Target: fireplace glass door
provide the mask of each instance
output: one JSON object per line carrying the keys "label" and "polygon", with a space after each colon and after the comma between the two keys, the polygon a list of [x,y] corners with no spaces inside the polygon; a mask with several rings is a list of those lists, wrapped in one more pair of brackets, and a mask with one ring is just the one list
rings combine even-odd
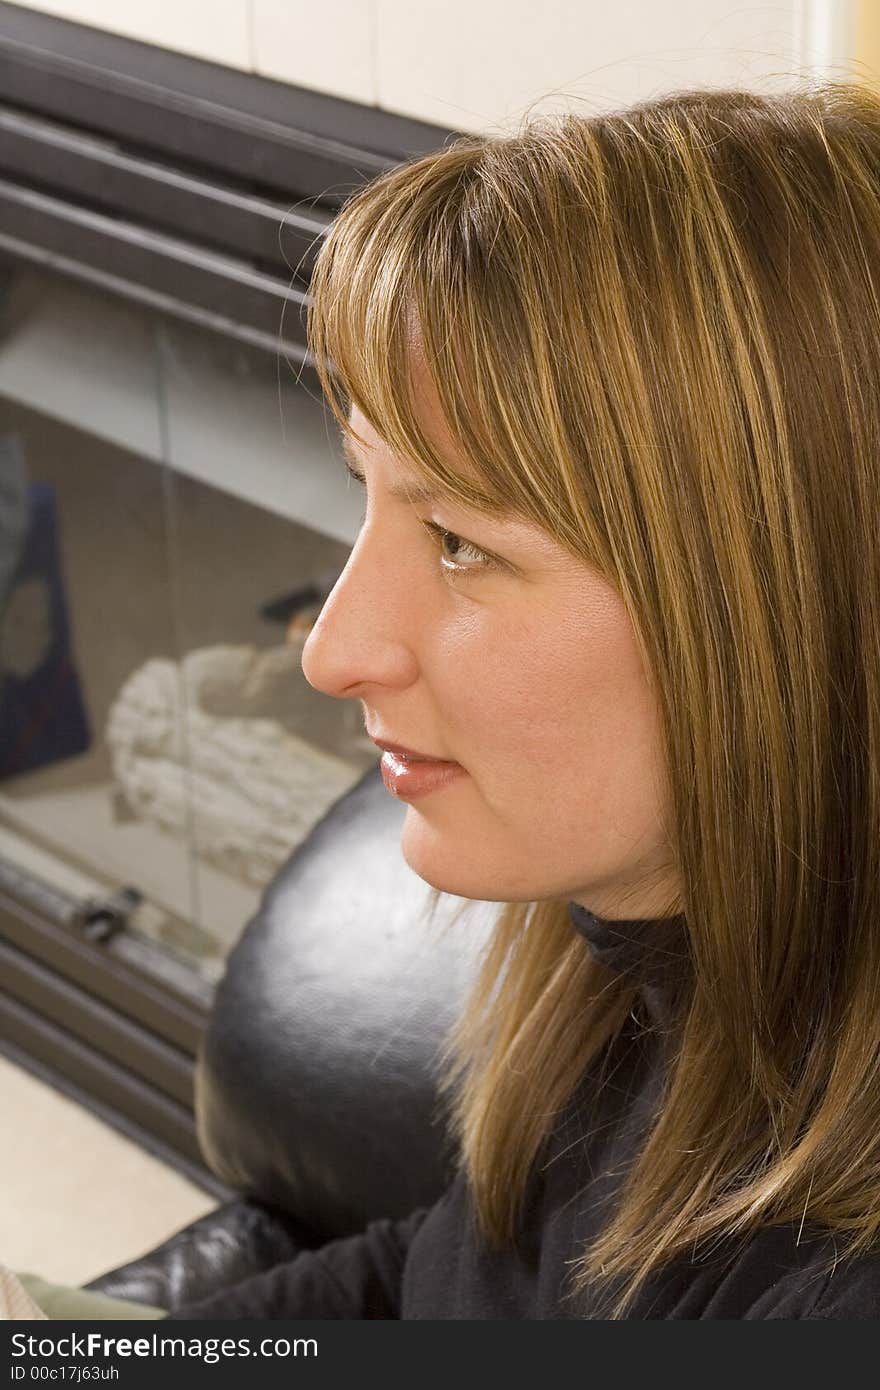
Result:
{"label": "fireplace glass door", "polygon": [[143,968],[207,995],[267,884],[330,805],[376,763],[357,702],[332,700],[309,687],[299,665],[302,645],[325,596],[345,562],[361,518],[363,498],[347,481],[334,424],[311,374],[261,347],[169,317],[38,268],[8,270],[0,307],[0,889],[13,897],[66,904],[79,929],[114,937]]}

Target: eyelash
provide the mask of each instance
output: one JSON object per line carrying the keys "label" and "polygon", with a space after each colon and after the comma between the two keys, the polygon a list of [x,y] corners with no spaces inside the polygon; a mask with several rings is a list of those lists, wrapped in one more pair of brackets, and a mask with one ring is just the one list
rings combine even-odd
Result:
{"label": "eyelash", "polygon": [[459,535],[433,522],[423,520],[423,525],[439,548],[443,546],[444,541],[449,537],[460,542],[462,549],[467,550],[473,557],[477,557],[475,563],[460,566],[441,553],[441,564],[446,571],[458,575],[467,575],[477,572],[481,573],[499,566],[499,562],[493,557]]}

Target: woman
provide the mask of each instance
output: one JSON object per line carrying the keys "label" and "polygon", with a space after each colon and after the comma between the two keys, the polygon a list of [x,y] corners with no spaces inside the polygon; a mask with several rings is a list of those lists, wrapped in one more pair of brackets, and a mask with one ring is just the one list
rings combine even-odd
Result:
{"label": "woman", "polygon": [[446,1082],[461,1154],[461,1174],[438,1206],[325,1248],[198,1307],[203,1315],[481,1317],[880,1317],[880,98],[851,85],[829,85],[768,97],[736,91],[684,92],[605,115],[540,118],[514,137],[470,137],[388,172],[349,200],[322,247],[313,279],[310,344],[366,496],[365,525],[303,653],[306,678],[332,697],[360,699],[368,733],[435,761],[426,765],[385,751],[385,783],[408,802],[402,846],[409,865],[438,890],[505,904],[475,992],[450,1041]]}
{"label": "woman", "polygon": [[445,1086],[462,1161],[456,1181],[437,1205],[321,1248],[172,1317],[869,1318],[880,1312],[880,98],[853,85],[831,84],[767,97],[738,91],[687,91],[604,115],[539,118],[514,136],[468,137],[390,171],[352,196],[327,235],[314,272],[309,334],[324,386],[366,490],[365,525],[303,653],[306,678],[329,696],[360,700],[368,733],[430,760],[384,752],[386,785],[408,802],[402,846],[409,865],[437,890],[503,904],[478,984],[449,1042]]}

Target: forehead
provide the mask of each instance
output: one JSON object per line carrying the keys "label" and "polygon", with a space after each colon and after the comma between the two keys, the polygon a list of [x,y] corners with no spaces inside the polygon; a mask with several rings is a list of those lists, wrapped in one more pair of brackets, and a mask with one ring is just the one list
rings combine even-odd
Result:
{"label": "forehead", "polygon": [[[348,464],[359,470],[364,462],[378,461],[390,477],[383,490],[390,495],[417,503],[439,501],[466,510],[471,514],[500,519],[514,518],[520,514],[511,506],[485,492],[486,484],[480,473],[456,446],[446,425],[434,411],[427,420],[424,412],[420,412],[420,425],[449,470],[452,481],[448,484],[427,475],[412,458],[393,449],[356,407],[352,406],[347,421],[360,438],[354,441],[343,431],[342,448]],[[468,485],[475,487],[487,500],[482,504],[466,497]],[[465,495],[460,495],[456,487],[456,479],[462,479]]]}
{"label": "forehead", "polygon": [[561,573],[580,576],[589,573],[584,562],[572,554],[546,529],[511,510],[492,512],[479,511],[426,482],[411,468],[398,464],[397,457],[362,417],[352,411],[348,420],[369,447],[369,453],[343,433],[342,448],[351,465],[359,471],[374,449],[394,461],[393,479],[382,488],[383,493],[410,502],[437,500],[456,516],[466,517],[469,525],[480,527],[479,536],[488,538],[489,543],[507,548],[508,559],[523,565],[523,578],[537,578],[538,574]]}
{"label": "forehead", "polygon": [[[421,480],[415,472],[402,470],[397,481],[390,483],[385,490],[390,496],[415,503],[434,502],[444,495],[439,487],[426,481]],[[360,470],[363,462],[362,449],[344,432],[342,438],[342,451],[349,465],[356,470]],[[372,453],[376,446],[368,440],[369,452]],[[360,428],[357,433],[362,434]]]}

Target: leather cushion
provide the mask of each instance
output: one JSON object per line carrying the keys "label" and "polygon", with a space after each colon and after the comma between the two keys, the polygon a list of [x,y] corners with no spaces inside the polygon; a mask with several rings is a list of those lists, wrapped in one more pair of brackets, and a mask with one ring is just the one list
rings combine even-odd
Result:
{"label": "leather cushion", "polygon": [[407,806],[386,793],[377,764],[326,813],[268,887],[258,912],[229,956],[203,1044],[196,1080],[196,1112],[202,1150],[213,1171],[231,1186],[289,1214],[327,1239],[361,1230],[374,1216],[400,1217],[439,1198],[455,1172],[436,1091],[436,1051],[461,1004],[494,917],[491,904],[470,904],[465,917],[442,930],[468,901],[443,895],[432,926],[424,920],[431,890],[404,861],[398,841]]}
{"label": "leather cushion", "polygon": [[223,1205],[195,1221],[140,1258],[105,1273],[83,1287],[109,1296],[169,1310],[198,1301],[275,1265],[292,1260],[300,1251],[320,1242],[291,1218],[257,1202],[242,1199]]}

